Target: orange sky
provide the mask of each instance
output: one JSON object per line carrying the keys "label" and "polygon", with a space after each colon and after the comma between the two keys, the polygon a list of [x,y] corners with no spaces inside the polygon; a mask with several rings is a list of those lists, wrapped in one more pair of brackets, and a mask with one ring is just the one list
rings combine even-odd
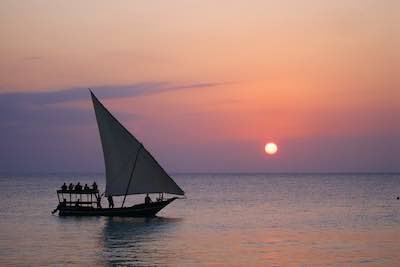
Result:
{"label": "orange sky", "polygon": [[[104,101],[113,112],[135,114],[142,119],[123,121],[129,129],[138,134],[172,170],[258,171],[335,170],[335,166],[325,162],[333,162],[346,151],[346,146],[352,146],[351,159],[367,151],[378,154],[380,160],[385,162],[400,155],[398,141],[400,130],[398,117],[400,100],[400,54],[398,48],[400,44],[400,3],[396,1],[367,1],[202,1],[193,3],[186,1],[88,1],[76,3],[53,1],[1,1],[0,6],[0,58],[0,93],[19,92],[49,92],[76,87],[93,87],[126,85],[147,82],[164,82],[176,85],[203,83],[215,83],[219,85],[204,88],[170,91],[157,94]],[[366,158],[353,164],[345,162],[337,170],[398,170],[398,161],[363,169],[371,162],[377,162],[375,158]],[[280,158],[276,157],[272,163],[261,154],[266,141],[278,142]],[[327,144],[332,154],[317,169],[313,163],[325,153],[320,144]],[[89,102],[72,102],[64,104],[86,112],[90,107]],[[216,143],[222,145],[215,153],[215,159],[202,161],[212,149]],[[193,159],[184,166],[179,163],[186,153],[194,154]],[[242,154],[246,159],[236,157],[220,159],[227,154]],[[170,147],[177,147],[177,156],[171,159]],[[80,127],[75,134],[86,133],[87,129]],[[83,140],[94,133],[89,131]],[[343,150],[337,148],[343,143]]]}

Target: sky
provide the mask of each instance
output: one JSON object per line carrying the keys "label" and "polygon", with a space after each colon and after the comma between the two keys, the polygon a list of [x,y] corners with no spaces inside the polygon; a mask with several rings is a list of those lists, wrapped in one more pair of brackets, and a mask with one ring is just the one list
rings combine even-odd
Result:
{"label": "sky", "polygon": [[[168,172],[400,172],[400,15],[400,2],[395,0],[281,1],[51,1],[24,1],[2,0],[0,6],[0,172],[31,172],[104,171],[102,150],[89,92],[89,86],[105,105],[146,147]],[[266,155],[264,146],[268,141],[278,144],[278,153],[272,156]]]}

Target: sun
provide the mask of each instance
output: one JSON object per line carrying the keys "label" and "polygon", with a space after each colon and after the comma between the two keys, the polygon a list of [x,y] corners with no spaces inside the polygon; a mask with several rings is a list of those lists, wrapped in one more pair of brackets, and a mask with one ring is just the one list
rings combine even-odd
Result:
{"label": "sun", "polygon": [[278,150],[278,148],[276,144],[272,142],[268,143],[265,146],[265,152],[270,155],[271,155],[275,154]]}

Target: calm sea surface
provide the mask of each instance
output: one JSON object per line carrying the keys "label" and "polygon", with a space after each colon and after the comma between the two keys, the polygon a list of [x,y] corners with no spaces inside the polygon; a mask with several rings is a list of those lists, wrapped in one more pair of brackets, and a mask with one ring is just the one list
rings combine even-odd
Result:
{"label": "calm sea surface", "polygon": [[[213,175],[209,174],[175,175],[175,179],[187,194],[187,199],[175,201],[159,213],[159,217],[151,219],[93,217],[86,218],[59,217],[50,213],[57,203],[55,190],[64,182],[92,183],[95,178],[104,191],[104,177],[100,175],[76,175],[54,174],[50,175],[0,175],[0,266],[109,265],[160,266],[400,266],[400,201],[395,198],[400,195],[400,175],[368,174],[279,175],[273,174],[246,175],[240,174]],[[132,204],[143,199],[132,197],[127,201]]]}

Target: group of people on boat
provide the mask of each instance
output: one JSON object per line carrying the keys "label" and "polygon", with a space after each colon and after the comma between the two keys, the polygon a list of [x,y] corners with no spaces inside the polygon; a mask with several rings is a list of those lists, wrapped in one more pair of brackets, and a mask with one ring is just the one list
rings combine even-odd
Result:
{"label": "group of people on boat", "polygon": [[65,181],[61,187],[61,190],[64,191],[87,191],[92,190],[96,191],[98,188],[97,183],[95,182],[93,182],[92,187],[91,189],[86,183],[83,188],[79,181],[75,186],[73,183],[70,183],[67,187],[67,183],[66,185]]}
{"label": "group of people on boat", "polygon": [[[82,187],[79,181],[77,184],[70,183],[68,187],[65,181],[61,187],[62,193],[89,194],[94,194],[96,198],[96,202],[89,202],[95,204],[99,210],[102,208],[101,203],[101,199],[104,193],[100,195],[98,192],[98,186],[96,182],[93,182],[91,188],[86,184]],[[89,203],[83,202],[78,198],[72,202],[68,202],[64,197],[62,202],[61,200],[57,208],[51,213],[54,213],[61,208],[66,208],[68,204],[77,208],[81,207],[81,206]],[[114,208],[113,196],[109,195],[107,198],[109,208]],[[146,194],[144,201],[145,204],[149,204],[153,202],[149,195],[150,194]],[[161,192],[159,196],[156,200],[158,201],[163,201],[163,195]]]}

